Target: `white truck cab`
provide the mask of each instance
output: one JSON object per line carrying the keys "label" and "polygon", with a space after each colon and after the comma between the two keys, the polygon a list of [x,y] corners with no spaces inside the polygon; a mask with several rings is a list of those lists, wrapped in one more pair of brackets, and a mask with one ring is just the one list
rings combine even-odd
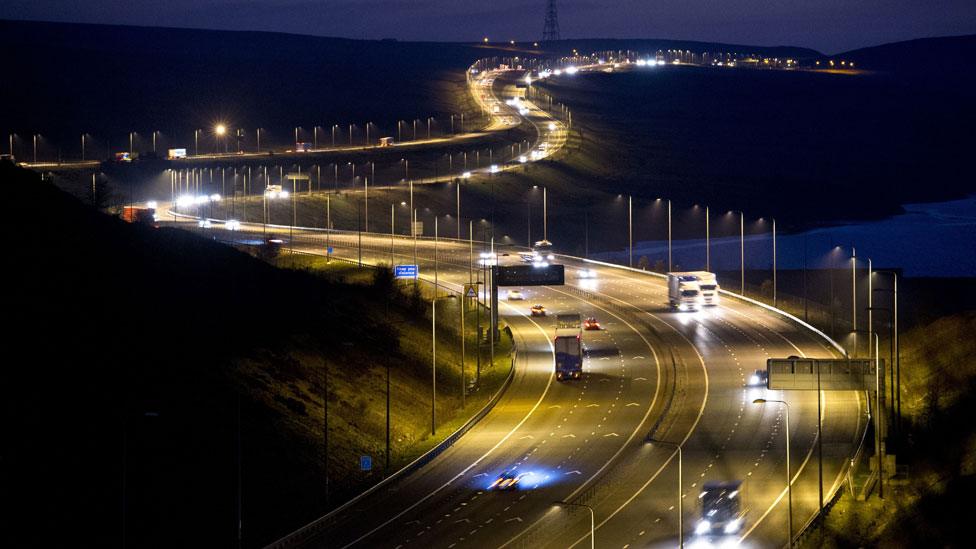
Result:
{"label": "white truck cab", "polygon": [[715,274],[707,271],[695,271],[687,274],[695,275],[698,279],[701,300],[701,304],[705,306],[717,306],[720,302],[720,288]]}
{"label": "white truck cab", "polygon": [[667,273],[668,283],[669,306],[672,310],[683,311],[693,311],[698,310],[700,301],[700,290],[698,277],[691,273],[683,272]]}

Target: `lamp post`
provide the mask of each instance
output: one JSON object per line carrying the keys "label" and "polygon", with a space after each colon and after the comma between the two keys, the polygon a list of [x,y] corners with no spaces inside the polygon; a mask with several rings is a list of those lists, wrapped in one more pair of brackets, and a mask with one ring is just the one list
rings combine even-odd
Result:
{"label": "lamp post", "polygon": [[590,506],[585,504],[571,503],[563,501],[557,501],[552,503],[557,506],[580,507],[585,508],[589,511],[591,520],[591,531],[590,535],[591,541],[591,549],[595,549],[595,516],[593,508]]}
{"label": "lamp post", "polygon": [[219,152],[220,139],[225,135],[226,131],[226,126],[222,124],[218,124],[214,129],[217,139],[217,152]]}
{"label": "lamp post", "polygon": [[894,413],[896,429],[900,429],[900,355],[898,321],[898,272],[890,270],[878,270],[874,274],[887,274],[892,276],[893,280],[893,286],[891,290],[893,295],[893,305],[891,313],[893,317],[893,332],[891,337],[894,349],[891,356],[892,364],[892,404],[894,408]]}
{"label": "lamp post", "polygon": [[740,294],[744,296],[745,295],[744,282],[744,213],[740,210],[740,280]]}
{"label": "lamp post", "polygon": [[547,230],[547,194],[547,187],[543,185],[543,236],[543,240],[548,241]]}
{"label": "lamp post", "polygon": [[431,136],[431,124],[433,120],[433,117],[428,117],[427,122],[427,139],[429,140]]}
{"label": "lamp post", "polygon": [[790,460],[790,407],[788,403],[782,400],[764,399],[760,398],[753,401],[754,404],[778,403],[784,405],[786,412],[786,460],[788,492],[788,548],[793,546],[792,504],[792,478]]}
{"label": "lamp post", "polygon": [[772,290],[773,294],[773,306],[777,307],[777,256],[776,233],[776,222],[775,218],[772,218],[772,260],[773,282]]}
{"label": "lamp post", "polygon": [[86,134],[83,133],[81,136],[81,160],[85,162],[85,156]]}
{"label": "lamp post", "polygon": [[628,197],[628,224],[629,258],[629,267],[633,269],[633,244],[632,221],[632,197],[630,194]]}
{"label": "lamp post", "polygon": [[[194,132],[194,156],[198,156],[199,154],[198,143],[198,138],[200,130],[201,129],[195,129]],[[260,137],[258,137],[258,142],[260,141]]]}
{"label": "lamp post", "polygon": [[705,205],[705,209],[706,243],[706,271],[711,271],[710,266],[710,215],[709,206]]}
{"label": "lamp post", "polygon": [[332,147],[335,148],[336,144],[336,130],[338,129],[338,125],[336,124],[334,125],[333,125],[331,130],[332,136]]}
{"label": "lamp post", "polygon": [[[875,352],[874,357],[875,363],[876,377],[875,390],[876,394],[874,415],[875,431],[875,449],[877,460],[879,479],[879,498],[884,499],[883,479],[884,481],[883,468],[882,436],[884,429],[883,414],[881,414],[883,393],[881,390],[881,385],[880,360],[878,352],[878,334],[873,332],[873,337],[875,341]],[[854,330],[850,333],[855,336],[859,333],[872,333],[861,330]],[[856,338],[855,340],[855,352],[856,350]]]}
{"label": "lamp post", "polygon": [[680,443],[663,441],[651,438],[647,441],[653,444],[658,444],[667,445],[676,448],[679,462],[678,467],[678,502],[677,506],[678,514],[678,518],[679,548],[683,548],[683,516],[682,479],[683,472],[682,453],[682,448]]}

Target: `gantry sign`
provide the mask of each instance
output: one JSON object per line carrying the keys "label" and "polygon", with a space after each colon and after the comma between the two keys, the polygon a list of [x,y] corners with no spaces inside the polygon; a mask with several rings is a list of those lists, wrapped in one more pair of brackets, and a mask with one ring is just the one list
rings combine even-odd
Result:
{"label": "gantry sign", "polygon": [[[874,359],[836,359],[799,358],[795,359],[767,359],[768,389],[779,390],[876,391],[879,380],[876,375],[877,367],[883,368],[884,362],[879,360],[877,365]],[[880,380],[883,385],[883,375]]]}
{"label": "gantry sign", "polygon": [[493,334],[497,334],[498,322],[498,287],[503,286],[548,286],[565,284],[565,274],[564,265],[558,264],[538,265],[529,264],[525,265],[518,265],[492,266],[491,271],[491,328]]}

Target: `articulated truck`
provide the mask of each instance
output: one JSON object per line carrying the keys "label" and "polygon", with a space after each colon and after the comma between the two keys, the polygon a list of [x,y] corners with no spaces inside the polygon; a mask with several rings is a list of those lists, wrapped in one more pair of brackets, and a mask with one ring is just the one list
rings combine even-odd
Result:
{"label": "articulated truck", "polygon": [[579,314],[559,314],[556,319],[556,328],[554,341],[555,359],[555,371],[557,380],[580,379],[582,372],[581,319]]}
{"label": "articulated truck", "polygon": [[685,311],[696,311],[702,306],[714,306],[719,304],[719,287],[714,273],[701,271],[693,272],[671,272],[667,274],[668,283],[669,305],[672,310]]}

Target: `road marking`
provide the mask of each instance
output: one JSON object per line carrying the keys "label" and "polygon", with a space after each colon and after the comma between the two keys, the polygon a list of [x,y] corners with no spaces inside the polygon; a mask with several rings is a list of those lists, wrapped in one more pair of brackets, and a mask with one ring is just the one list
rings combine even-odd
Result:
{"label": "road marking", "polygon": [[626,405],[626,407],[636,406],[640,406],[640,404],[635,402],[631,402]]}
{"label": "road marking", "polygon": [[612,433],[605,434],[604,437],[617,437],[621,436],[614,432],[610,432]]}
{"label": "road marking", "polygon": [[[555,373],[550,371],[544,391],[534,405],[512,429],[493,446],[473,462],[452,478],[402,511],[351,542],[345,545],[343,549],[353,546],[382,529],[431,498],[439,492],[467,474],[471,469],[475,467],[507,441],[534,413],[546,398],[552,385]],[[517,310],[516,312],[532,323],[543,336],[548,345],[550,353],[555,361],[555,350],[547,332],[536,322],[531,317]]]}
{"label": "road marking", "polygon": [[516,521],[520,523],[522,522],[522,519],[519,517],[515,517],[513,518],[507,519],[506,518],[505,523]]}

